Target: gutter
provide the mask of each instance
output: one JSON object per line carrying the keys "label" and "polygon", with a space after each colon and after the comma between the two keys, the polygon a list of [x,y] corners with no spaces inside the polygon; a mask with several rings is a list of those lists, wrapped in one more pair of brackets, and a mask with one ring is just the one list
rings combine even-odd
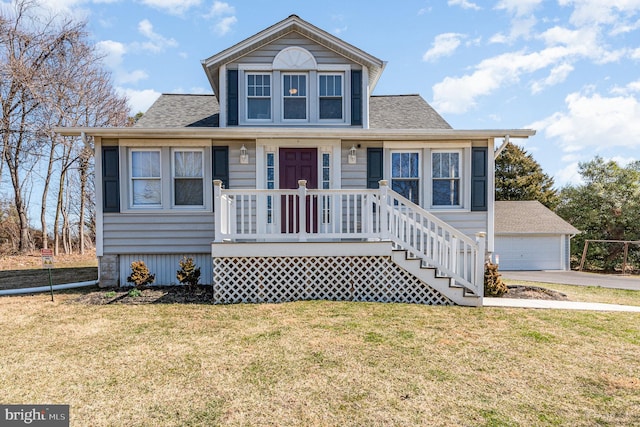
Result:
{"label": "gutter", "polygon": [[89,281],[72,283],[49,286],[34,287],[28,288],[12,289],[0,290],[0,296],[9,295],[27,294],[31,293],[48,292],[52,289],[55,291],[58,290],[63,290],[83,287],[94,286],[98,284],[99,280],[95,279],[97,280]]}

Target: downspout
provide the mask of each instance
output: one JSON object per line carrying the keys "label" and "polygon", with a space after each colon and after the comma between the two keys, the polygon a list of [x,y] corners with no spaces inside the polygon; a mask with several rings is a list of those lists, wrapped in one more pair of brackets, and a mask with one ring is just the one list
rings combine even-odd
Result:
{"label": "downspout", "polygon": [[[12,295],[32,293],[47,292],[51,290],[51,286],[43,286],[39,287],[24,288],[16,289],[12,289],[0,290],[0,296],[7,295]],[[53,290],[63,290],[83,287],[94,286],[98,284],[100,280],[96,279],[96,280],[81,282],[53,285]]]}
{"label": "downspout", "polygon": [[505,135],[503,142],[499,148],[495,151],[494,155],[494,159],[498,159],[497,158],[506,147],[506,146],[510,141],[510,137],[507,133],[507,135]]}

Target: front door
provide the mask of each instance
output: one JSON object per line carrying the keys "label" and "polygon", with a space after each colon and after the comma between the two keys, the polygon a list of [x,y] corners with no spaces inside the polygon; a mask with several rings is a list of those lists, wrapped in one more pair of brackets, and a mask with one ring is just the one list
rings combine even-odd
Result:
{"label": "front door", "polygon": [[[318,173],[317,167],[317,149],[313,148],[280,148],[279,155],[279,180],[281,189],[298,189],[298,180],[306,180],[308,189],[316,189]],[[282,233],[295,233],[299,232],[299,225],[298,196],[282,196],[281,201],[281,229]],[[307,214],[306,223],[306,233],[317,232],[317,224],[316,205],[308,195],[306,202],[306,210]]]}

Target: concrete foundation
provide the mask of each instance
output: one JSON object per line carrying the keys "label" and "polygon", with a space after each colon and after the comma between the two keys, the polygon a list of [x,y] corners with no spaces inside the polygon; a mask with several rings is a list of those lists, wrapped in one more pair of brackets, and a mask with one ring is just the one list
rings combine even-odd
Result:
{"label": "concrete foundation", "polygon": [[99,281],[99,287],[116,287],[120,286],[119,279],[119,259],[118,255],[105,255],[98,257],[99,263],[99,270],[100,274]]}

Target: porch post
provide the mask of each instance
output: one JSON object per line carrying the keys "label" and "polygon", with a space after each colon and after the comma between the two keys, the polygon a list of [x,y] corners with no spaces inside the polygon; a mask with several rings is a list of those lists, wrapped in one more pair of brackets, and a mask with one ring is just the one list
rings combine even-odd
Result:
{"label": "porch post", "polygon": [[390,235],[389,229],[388,216],[388,180],[379,180],[379,186],[380,222],[380,226],[381,240],[388,240]]}
{"label": "porch post", "polygon": [[298,221],[299,231],[299,241],[303,242],[307,240],[306,223],[307,223],[306,202],[306,190],[307,180],[298,180],[298,199],[299,217]]}
{"label": "porch post", "polygon": [[485,261],[486,239],[486,232],[478,232],[475,234],[477,246],[476,263],[475,283],[476,291],[476,295],[483,297],[484,295],[484,277]]}
{"label": "porch post", "polygon": [[221,201],[222,193],[222,180],[215,179],[217,180],[213,180],[214,192],[214,215],[215,225],[214,223],[215,233],[214,242],[222,242],[223,240],[221,231],[222,229],[222,205]]}

